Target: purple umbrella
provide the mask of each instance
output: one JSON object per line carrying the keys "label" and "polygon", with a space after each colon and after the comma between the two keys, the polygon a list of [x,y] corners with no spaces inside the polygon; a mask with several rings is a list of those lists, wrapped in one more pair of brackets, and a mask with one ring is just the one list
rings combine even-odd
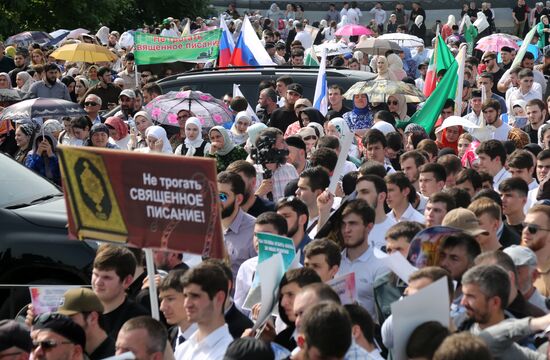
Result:
{"label": "purple umbrella", "polygon": [[52,38],[48,33],[40,31],[27,31],[9,37],[5,43],[6,46],[10,45],[14,45],[18,47],[26,47],[32,43],[38,43],[42,45],[49,42]]}

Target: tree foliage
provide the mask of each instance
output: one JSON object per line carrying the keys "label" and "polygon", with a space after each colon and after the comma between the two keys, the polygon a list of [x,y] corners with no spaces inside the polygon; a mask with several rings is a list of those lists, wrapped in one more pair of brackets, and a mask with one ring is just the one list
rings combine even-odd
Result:
{"label": "tree foliage", "polygon": [[208,0],[71,0],[0,0],[0,38],[5,38],[23,31],[38,30],[49,32],[59,29],[65,29],[86,28],[93,32],[104,25],[114,30],[121,31],[138,28],[146,24],[154,24],[169,16],[176,18],[203,16],[208,12]]}

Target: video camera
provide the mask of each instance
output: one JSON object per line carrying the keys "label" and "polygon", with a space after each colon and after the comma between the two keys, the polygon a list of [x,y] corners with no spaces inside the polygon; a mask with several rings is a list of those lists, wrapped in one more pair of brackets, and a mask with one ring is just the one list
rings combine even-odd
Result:
{"label": "video camera", "polygon": [[276,135],[275,137],[270,134],[264,134],[258,137],[256,142],[256,146],[251,153],[251,157],[256,164],[262,165],[264,172],[264,179],[268,179],[272,177],[272,171],[266,168],[265,164],[271,163],[280,164],[284,164],[289,153],[288,150],[274,148],[276,141]]}

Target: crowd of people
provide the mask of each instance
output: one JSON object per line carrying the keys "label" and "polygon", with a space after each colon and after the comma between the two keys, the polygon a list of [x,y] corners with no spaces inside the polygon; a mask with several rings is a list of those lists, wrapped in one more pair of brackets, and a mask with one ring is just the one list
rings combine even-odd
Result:
{"label": "crowd of people", "polygon": [[[215,159],[226,260],[200,259],[176,252],[155,250],[155,263],[158,273],[154,280],[146,277],[142,250],[101,244],[94,259],[91,288],[68,289],[56,313],[37,314],[31,305],[24,325],[13,320],[0,321],[0,358],[62,360],[101,359],[131,351],[136,359],[380,359],[396,357],[395,343],[405,341],[408,359],[547,359],[550,318],[550,91],[547,81],[550,71],[548,8],[539,3],[531,10],[520,0],[512,13],[515,34],[521,37],[532,27],[539,29],[533,41],[540,53],[527,52],[516,62],[517,48],[502,46],[497,51],[473,52],[465,62],[461,112],[456,115],[454,100],[446,100],[432,132],[409,120],[420,107],[398,92],[381,102],[372,101],[370,93],[355,93],[349,103],[343,97],[348,89],[328,83],[328,113],[322,114],[305,95],[304,87],[289,75],[259,82],[257,105],[228,91],[221,99],[233,115],[232,123],[208,128],[188,107],[176,110],[177,125],[157,124],[145,106],[163,93],[156,80],[165,75],[146,70],[137,74],[133,49],[121,45],[119,32],[109,32],[104,45],[119,57],[117,61],[94,64],[62,62],[50,57],[51,50],[34,43],[27,48],[0,45],[0,90],[14,88],[37,97],[63,99],[81,104],[87,116],[0,121],[0,151],[57,184],[61,184],[56,145],[87,146],[189,157],[206,157]],[[252,12],[250,19],[271,58],[281,66],[302,67],[305,49],[335,38],[353,48],[355,39],[335,37],[334,30],[346,24],[364,22],[357,2],[344,3],[340,11],[331,3],[324,19],[310,23],[321,30],[314,39],[306,28],[310,20],[300,5],[288,4],[283,12],[275,2],[264,15]],[[244,304],[257,276],[259,231],[291,238],[300,257],[300,266],[286,271],[278,287],[278,312],[256,331],[251,330],[261,309],[258,304],[250,308]],[[331,65],[374,73],[375,80],[402,81],[423,90],[430,57],[429,47],[419,45],[372,56],[360,51],[331,57]],[[448,324],[431,321],[416,327],[409,339],[395,339],[391,304],[411,295],[445,277],[450,301]],[[455,229],[437,243],[431,262],[403,280],[375,255],[375,249],[410,259],[411,243],[422,230],[439,226]],[[367,12],[373,17],[369,25],[375,34],[397,32],[415,34],[427,42],[426,13],[417,2],[409,13],[400,2],[388,16],[380,2]],[[243,19],[232,3],[220,19],[189,19],[191,31],[200,31],[224,21],[237,39]],[[463,21],[473,23],[483,14],[489,24],[476,39],[497,31],[490,3],[469,3],[462,8]],[[438,31],[453,54],[468,40],[452,14]],[[328,281],[355,272],[357,302],[345,305]],[[166,36],[180,36],[186,23],[169,17],[159,26],[142,29]],[[161,321],[150,317],[149,280],[157,283]],[[80,41],[102,43],[100,36],[81,35]],[[333,178],[339,181],[334,193],[328,190]],[[120,109],[106,119],[103,114],[119,105]],[[352,137],[349,150],[342,145]]]}

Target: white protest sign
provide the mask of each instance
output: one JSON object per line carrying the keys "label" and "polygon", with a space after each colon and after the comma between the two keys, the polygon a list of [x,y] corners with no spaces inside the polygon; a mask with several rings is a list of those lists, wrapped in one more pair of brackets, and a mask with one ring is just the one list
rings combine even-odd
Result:
{"label": "white protest sign", "polygon": [[347,159],[348,153],[353,141],[354,136],[352,132],[342,135],[343,139],[341,143],[340,154],[329,185],[328,189],[331,194],[335,194],[336,189],[337,185],[340,180],[345,174],[343,174],[345,164]]}
{"label": "white protest sign", "polygon": [[375,247],[374,252],[375,257],[381,259],[387,267],[391,269],[402,281],[408,284],[410,275],[419,269],[409,263],[405,257],[399,252],[395,252],[390,255],[384,252]]}
{"label": "white protest sign", "polygon": [[256,330],[268,320],[271,315],[272,311],[276,305],[278,300],[278,292],[279,284],[284,274],[284,267],[282,254],[278,253],[261,263],[257,264],[257,272],[261,277],[261,309],[255,324],[252,330]]}
{"label": "white protest sign", "polygon": [[394,350],[393,355],[395,360],[406,360],[406,345],[409,338],[414,329],[425,322],[432,321],[437,321],[445,326],[449,327],[450,310],[449,291],[448,293],[447,279],[444,277],[424,288],[418,292],[399,301],[395,302],[391,305],[393,322],[393,328]]}

